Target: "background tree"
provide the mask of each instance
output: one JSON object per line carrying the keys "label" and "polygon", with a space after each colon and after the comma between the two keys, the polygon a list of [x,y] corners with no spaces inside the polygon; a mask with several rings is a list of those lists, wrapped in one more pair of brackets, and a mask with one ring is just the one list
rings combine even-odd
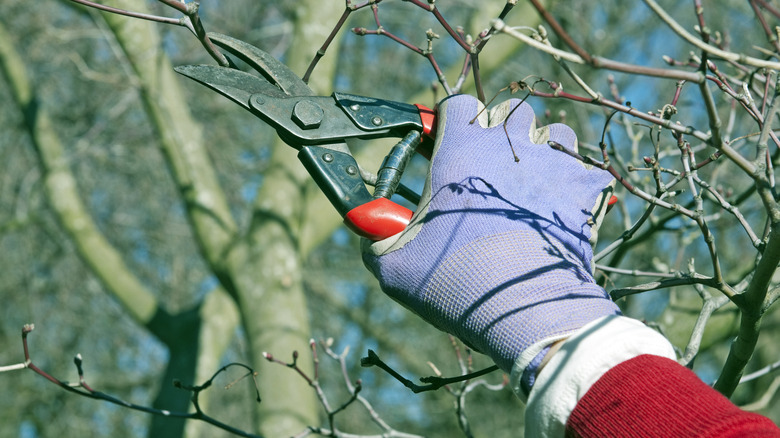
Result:
{"label": "background tree", "polygon": [[[263,402],[254,404],[251,379],[240,380],[230,391],[208,390],[204,409],[227,423],[268,436],[288,435],[322,422],[313,392],[296,373],[262,360],[264,350],[287,362],[293,350],[301,351],[299,365],[307,366],[308,338],[336,337],[335,352],[351,346],[350,376],[363,378],[363,391],[395,429],[450,437],[458,426],[449,394],[442,392],[413,397],[382,373],[356,369],[358,355],[373,347],[397,369],[429,375],[428,360],[449,375],[460,373],[448,340],[385,298],[358,260],[355,237],[337,226],[339,220],[285,145],[263,124],[228,101],[172,74],[171,65],[213,62],[193,37],[182,30],[52,1],[34,6],[13,0],[0,4],[0,63],[3,73],[0,145],[3,149],[0,224],[3,363],[19,361],[19,327],[32,321],[39,327],[30,339],[36,363],[63,377],[76,378],[67,358],[81,351],[91,386],[141,404],[186,411],[190,394],[170,384],[175,379],[187,384],[205,381],[221,364],[236,360],[255,366]],[[753,159],[761,131],[774,161],[777,149],[769,133],[775,74],[742,61],[708,55],[723,71],[734,92],[679,79],[636,75],[638,64],[694,76],[704,55],[661,20],[646,3],[547,4],[550,20],[533,1],[519,5],[504,20],[544,47],[496,32],[478,58],[482,93],[488,98],[512,81],[536,96],[528,98],[544,123],[561,120],[573,125],[589,155],[600,158],[598,145],[611,103],[591,107],[576,101],[598,98],[683,123]],[[778,361],[777,315],[768,304],[761,312],[721,293],[730,289],[699,277],[714,278],[712,250],[695,220],[648,203],[623,191],[620,205],[602,231],[600,249],[621,238],[625,242],[600,260],[602,279],[629,314],[651,320],[681,348],[681,357],[708,382],[741,357],[726,360],[733,336],[751,333],[744,321],[760,321],[762,333],[747,370],[759,370]],[[699,168],[696,177],[714,187],[710,193],[697,180],[660,191],[683,170],[678,138],[687,140],[700,164],[715,151],[711,142],[690,133],[681,138],[651,127],[655,121],[622,113],[612,117],[605,141],[613,165],[633,186],[694,212],[700,207],[717,247],[724,283],[741,294],[752,284],[763,253],[775,246],[747,239],[742,222],[717,196],[736,206],[761,241],[774,227],[760,185],[728,156]],[[428,60],[385,36],[370,34],[379,28],[425,49],[425,29],[434,28],[433,52],[450,85],[456,87],[465,54],[430,14],[410,2],[386,2],[352,13],[345,27],[364,29],[362,37],[342,29],[313,73],[312,85],[319,94],[338,90],[430,105],[444,95]],[[2,436],[49,436],[63,432],[84,435],[214,436],[215,430],[200,423],[152,417],[73,397],[29,373],[5,374],[3,382]],[[207,27],[263,47],[301,74],[342,13],[343,2],[325,5],[318,1],[263,2],[205,1],[199,14]],[[772,62],[774,49],[756,13],[771,27],[778,21],[771,4],[755,1],[722,3],[696,14],[696,3],[663,2],[663,8],[693,34],[695,24],[709,30],[712,45]],[[521,408],[509,392],[471,391],[466,409],[475,435],[514,436],[522,429]],[[454,1],[436,3],[447,20],[476,38],[507,3]],[[772,405],[780,379],[767,373],[740,386],[732,399],[742,404],[764,401],[761,412],[780,420]],[[378,141],[353,145],[361,163],[375,169],[391,143]],[[369,418],[350,408],[339,417],[342,430],[377,433]],[[129,0],[100,3],[169,17],[172,11],[160,4]],[[420,159],[407,174],[408,184],[421,186],[425,163]],[[331,397],[349,397],[338,378],[322,382]],[[614,67],[594,55],[635,65],[620,73],[594,67]],[[766,279],[768,297],[777,296],[772,266]],[[591,97],[577,85],[572,71],[597,94]],[[469,78],[462,91],[478,94]],[[770,123],[756,123],[755,114],[762,114]],[[239,375],[218,378],[223,386]],[[543,18],[546,34],[534,30]],[[713,125],[713,107],[723,126]],[[758,111],[749,110],[751,95]]]}

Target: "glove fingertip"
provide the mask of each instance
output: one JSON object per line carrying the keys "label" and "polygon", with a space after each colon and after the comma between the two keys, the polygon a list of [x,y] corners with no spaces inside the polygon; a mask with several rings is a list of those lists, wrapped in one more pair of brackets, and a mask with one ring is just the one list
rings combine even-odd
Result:
{"label": "glove fingertip", "polygon": [[577,151],[578,149],[578,141],[577,136],[573,129],[567,125],[560,123],[553,123],[555,124],[546,125],[549,133],[548,138],[544,143],[548,141],[553,141],[561,145],[570,150]]}
{"label": "glove fingertip", "polygon": [[442,124],[448,122],[454,125],[468,124],[482,114],[486,114],[484,105],[476,98],[470,95],[462,94],[449,96],[438,103],[439,123],[439,129],[443,128]]}
{"label": "glove fingertip", "polygon": [[502,103],[490,110],[490,118],[489,127],[495,127],[501,125],[506,125],[507,132],[517,132],[523,135],[527,134],[530,128],[535,125],[535,115],[531,106],[526,102],[520,99],[513,98]]}

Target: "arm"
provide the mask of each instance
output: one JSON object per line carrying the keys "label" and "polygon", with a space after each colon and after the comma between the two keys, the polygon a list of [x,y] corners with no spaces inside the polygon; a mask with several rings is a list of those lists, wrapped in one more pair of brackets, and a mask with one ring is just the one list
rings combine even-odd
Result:
{"label": "arm", "polygon": [[628,317],[602,319],[586,326],[566,340],[541,372],[530,394],[526,412],[526,436],[604,437],[609,436],[655,437],[663,436],[686,437],[780,437],[780,430],[767,418],[740,410],[725,397],[704,383],[690,370],[678,364],[673,355],[663,353],[667,340],[640,322]]}
{"label": "arm", "polygon": [[[363,259],[388,295],[432,324],[492,358],[510,377],[515,393],[526,402],[526,436],[606,436],[637,435],[630,429],[652,423],[665,429],[661,435],[674,436],[694,427],[694,435],[719,422],[717,411],[736,408],[702,383],[676,390],[675,383],[691,382],[689,370],[676,364],[673,348],[665,338],[640,322],[620,315],[619,309],[592,277],[592,247],[614,182],[609,172],[590,167],[548,146],[550,140],[574,150],[577,146],[576,136],[570,128],[559,123],[537,129],[531,107],[513,99],[488,112],[471,96],[452,96],[439,105],[437,138],[422,199],[409,226],[397,235],[376,243],[364,242]],[[681,407],[665,401],[671,390],[677,395],[671,399],[684,404],[711,403],[707,423],[691,423]],[[743,413],[742,418],[755,426],[763,418]],[[667,373],[676,379],[664,383]],[[604,407],[605,399],[617,404]],[[655,376],[656,380],[641,379],[646,375]],[[630,392],[620,384],[633,385]]]}
{"label": "arm", "polygon": [[691,371],[672,360],[652,355],[642,355],[619,364],[605,373],[578,402],[568,419],[566,430],[566,437],[593,437],[616,436],[651,437],[666,436],[700,438],[780,437],[780,430],[769,418],[740,410],[725,397],[704,383]]}

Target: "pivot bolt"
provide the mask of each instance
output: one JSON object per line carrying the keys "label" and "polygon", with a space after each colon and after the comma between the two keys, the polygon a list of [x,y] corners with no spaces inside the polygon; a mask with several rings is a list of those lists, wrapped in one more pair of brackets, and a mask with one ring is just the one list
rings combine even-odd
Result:
{"label": "pivot bolt", "polygon": [[315,102],[308,100],[301,100],[295,104],[292,114],[292,119],[297,125],[303,129],[313,129],[319,127],[323,119],[324,113],[321,107]]}

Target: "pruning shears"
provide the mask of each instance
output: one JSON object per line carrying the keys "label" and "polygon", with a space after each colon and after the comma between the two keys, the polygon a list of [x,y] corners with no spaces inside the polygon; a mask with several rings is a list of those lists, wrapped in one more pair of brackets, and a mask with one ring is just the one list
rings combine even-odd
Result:
{"label": "pruning shears", "polygon": [[[209,37],[215,44],[236,57],[258,72],[259,76],[234,68],[209,65],[190,65],[175,67],[177,72],[194,80],[229,98],[275,128],[280,138],[298,151],[298,158],[334,207],[343,218],[346,225],[357,234],[372,240],[381,240],[402,231],[408,225],[413,212],[389,199],[396,191],[416,204],[419,197],[399,183],[407,163],[424,137],[431,138],[435,120],[435,112],[423,106],[335,92],[330,96],[317,96],[308,85],[285,65],[266,52],[245,42],[220,34],[210,33]],[[362,170],[350,152],[345,140],[352,138],[367,139],[393,136],[403,139],[388,152],[376,176]],[[376,186],[373,194],[369,193],[366,183]]]}

